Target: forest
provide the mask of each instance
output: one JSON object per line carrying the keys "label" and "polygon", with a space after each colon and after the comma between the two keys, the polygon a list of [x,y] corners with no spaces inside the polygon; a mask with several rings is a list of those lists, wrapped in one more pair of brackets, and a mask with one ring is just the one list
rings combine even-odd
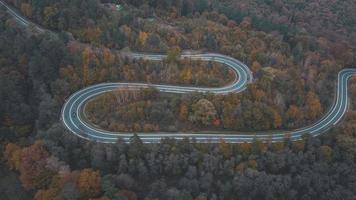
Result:
{"label": "forest", "polygon": [[[356,199],[356,100],[356,78],[349,81],[350,106],[347,115],[340,124],[320,137],[312,138],[307,135],[301,141],[293,142],[288,138],[279,143],[264,143],[256,140],[251,143],[231,144],[222,141],[216,144],[203,144],[187,140],[164,139],[158,144],[145,144],[134,134],[129,144],[119,140],[114,144],[103,144],[82,140],[65,129],[60,120],[61,108],[67,97],[79,89],[101,82],[141,82],[209,86],[222,86],[233,80],[234,75],[220,64],[185,60],[168,59],[159,63],[140,60],[134,61],[119,55],[126,51],[134,51],[179,54],[181,50],[192,50],[225,54],[238,59],[250,66],[255,78],[246,91],[237,94],[221,95],[193,93],[182,95],[172,95],[160,93],[153,88],[137,91],[122,89],[98,97],[89,102],[85,113],[88,120],[108,130],[135,132],[194,130],[210,130],[259,131],[300,128],[317,120],[327,112],[333,102],[337,72],[344,67],[356,66],[356,27],[356,2],[336,0],[331,3],[316,0],[291,2],[286,0],[225,0],[183,0],[179,1],[161,0],[107,1],[89,0],[7,0],[7,2],[32,21],[52,31],[56,35],[49,33],[39,34],[21,26],[0,6],[0,176],[0,199],[34,199],[38,200],[59,199],[165,200],[296,199]],[[114,4],[121,4],[121,10],[113,9]]]}

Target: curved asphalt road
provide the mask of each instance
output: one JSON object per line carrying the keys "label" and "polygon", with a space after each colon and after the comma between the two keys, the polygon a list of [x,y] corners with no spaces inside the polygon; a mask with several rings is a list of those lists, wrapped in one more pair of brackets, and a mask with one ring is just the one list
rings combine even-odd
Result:
{"label": "curved asphalt road", "polygon": [[[61,119],[66,127],[74,134],[82,138],[94,141],[106,143],[115,143],[119,137],[128,143],[133,134],[130,133],[114,133],[96,128],[82,120],[80,114],[85,103],[90,99],[103,93],[108,92],[121,87],[136,89],[138,88],[153,87],[157,88],[160,92],[176,93],[199,92],[209,92],[217,94],[224,94],[232,92],[242,92],[246,87],[246,85],[252,81],[252,74],[246,65],[235,59],[230,57],[218,54],[192,54],[186,53],[181,56],[182,59],[187,58],[197,60],[213,61],[225,64],[233,70],[237,77],[233,83],[225,87],[215,88],[183,87],[177,86],[151,84],[133,83],[104,83],[88,87],[78,91],[69,97],[62,108]],[[256,139],[258,140],[275,142],[282,141],[287,137],[294,141],[302,139],[302,135],[309,134],[313,136],[317,136],[334,126],[340,121],[346,112],[348,107],[348,92],[347,94],[348,81],[351,76],[356,75],[356,69],[342,69],[338,75],[336,97],[334,104],[327,114],[317,122],[309,126],[293,131],[279,131],[266,133],[228,134],[207,134],[203,132],[189,133],[184,133],[180,132],[174,133],[165,132],[143,133],[138,134],[144,143],[158,143],[163,138],[168,137],[178,139],[189,138],[193,138],[198,142],[218,142],[221,140],[231,143],[251,142]],[[134,59],[163,60],[166,55],[159,55],[136,53],[128,53],[124,55]],[[21,16],[0,0],[0,2],[15,19],[25,26],[34,25],[30,22]],[[41,32],[46,31],[40,27],[35,25],[36,29]]]}
{"label": "curved asphalt road", "polygon": [[[135,89],[153,87],[162,92],[173,93],[202,92],[209,92],[217,94],[226,94],[232,92],[240,92],[246,89],[247,84],[251,82],[253,78],[251,72],[248,67],[239,61],[233,58],[219,54],[195,54],[183,53],[179,59],[184,59],[201,60],[218,62],[226,65],[235,72],[235,80],[230,84],[226,86],[218,88],[186,87],[167,85],[136,83],[104,83],[91,86],[78,91],[69,97],[66,101],[62,109],[61,118],[65,126],[73,133],[83,138],[93,140],[100,142],[116,142],[119,137],[128,142],[132,136],[132,133],[114,133],[99,129],[84,121],[81,116],[83,107],[88,100],[103,93],[112,91],[119,88],[128,88]],[[213,139],[214,135],[207,136],[206,134],[169,133],[161,132],[157,133],[144,133],[138,134],[143,141],[147,143],[158,142],[164,137],[174,137],[177,139],[181,139],[185,137],[195,137],[200,142],[206,142],[211,139],[220,140],[221,137]],[[142,59],[159,61],[167,57],[163,55],[147,54],[137,53],[127,53],[126,56],[132,59]]]}

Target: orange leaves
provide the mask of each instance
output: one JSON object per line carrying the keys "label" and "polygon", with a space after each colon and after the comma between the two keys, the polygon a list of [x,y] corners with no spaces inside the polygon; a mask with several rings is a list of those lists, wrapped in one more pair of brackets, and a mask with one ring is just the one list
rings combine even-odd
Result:
{"label": "orange leaves", "polygon": [[306,114],[306,118],[310,120],[312,120],[319,116],[321,114],[322,110],[321,104],[319,98],[315,93],[311,92],[310,91],[307,95],[305,104],[306,104],[307,113]]}
{"label": "orange leaves", "polygon": [[138,36],[138,40],[140,44],[140,45],[144,46],[146,43],[147,37],[148,39],[148,34],[145,32],[140,31]]}
{"label": "orange leaves", "polygon": [[89,27],[85,30],[84,35],[85,33],[85,37],[88,41],[93,43],[96,44],[100,43],[100,37],[102,33],[102,30],[98,27]]}
{"label": "orange leaves", "polygon": [[126,196],[128,200],[136,200],[138,199],[137,195],[133,192],[128,190],[121,190],[119,193],[125,196],[125,198]]}
{"label": "orange leaves", "polygon": [[34,199],[35,200],[49,200],[60,199],[55,197],[57,197],[57,191],[53,189],[50,189],[46,190],[40,190],[35,194]]}
{"label": "orange leaves", "polygon": [[49,155],[43,143],[41,142],[37,142],[31,146],[22,149],[21,158],[21,163],[19,169],[21,176],[20,174],[20,179],[22,182],[25,189],[30,189],[37,188],[43,185],[44,182],[46,182],[51,179],[50,175],[47,173],[48,169],[45,169],[46,161]]}
{"label": "orange leaves", "polygon": [[11,143],[8,143],[5,148],[4,157],[6,161],[7,159],[7,163],[10,168],[10,169],[14,169],[18,170],[20,165],[21,159],[21,148],[15,144]]}
{"label": "orange leaves", "polygon": [[295,105],[290,105],[287,111],[287,114],[290,119],[294,120],[299,119],[301,114],[299,108]]}
{"label": "orange leaves", "polygon": [[221,120],[220,119],[217,119],[213,120],[213,125],[217,127],[219,127],[221,123]]}
{"label": "orange leaves", "polygon": [[113,63],[113,62],[115,58],[115,56],[111,53],[110,49],[106,48],[104,48],[103,51],[103,61],[105,65],[107,65]]}
{"label": "orange leaves", "polygon": [[77,181],[77,185],[81,194],[82,197],[86,197],[85,199],[92,197],[95,197],[99,195],[101,191],[101,180],[100,176],[99,171],[95,171],[92,169],[85,169],[81,171],[79,177]]}
{"label": "orange leaves", "polygon": [[180,107],[179,112],[179,116],[180,120],[185,121],[188,119],[189,111],[188,106],[184,104],[181,104]]}
{"label": "orange leaves", "polygon": [[257,101],[261,101],[263,97],[266,97],[266,95],[264,91],[260,89],[257,89],[255,93],[256,102]]}
{"label": "orange leaves", "polygon": [[6,159],[8,164],[11,169],[17,169],[20,173],[20,179],[25,189],[29,190],[30,189],[39,188],[47,183],[51,179],[53,174],[50,170],[46,169],[46,165],[47,159],[49,155],[42,142],[36,142],[36,143],[28,147],[22,149],[18,146],[14,144],[10,143],[6,146],[4,154],[4,158]]}
{"label": "orange leaves", "polygon": [[90,55],[90,50],[91,52],[90,48],[85,48],[85,49],[82,53],[82,71],[84,84],[87,85],[89,80],[89,71]]}
{"label": "orange leaves", "polygon": [[278,112],[277,111],[273,111],[273,127],[276,128],[280,128],[282,124],[282,119]]}
{"label": "orange leaves", "polygon": [[235,105],[228,102],[225,102],[223,105],[222,122],[224,128],[233,128],[234,124],[236,123],[235,118],[235,111],[234,107]]}

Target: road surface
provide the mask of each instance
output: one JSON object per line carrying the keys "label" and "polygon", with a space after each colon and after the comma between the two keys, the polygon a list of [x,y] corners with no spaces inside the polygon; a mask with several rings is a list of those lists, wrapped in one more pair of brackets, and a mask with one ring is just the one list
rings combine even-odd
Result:
{"label": "road surface", "polygon": [[[241,62],[233,58],[219,54],[195,54],[183,53],[181,58],[187,58],[195,60],[202,60],[223,63],[234,71],[236,79],[230,84],[226,86],[218,88],[186,87],[168,85],[133,83],[103,83],[87,87],[76,92],[67,99],[62,109],[61,118],[65,127],[72,133],[82,138],[89,140],[106,143],[114,143],[120,138],[128,143],[134,133],[129,133],[111,132],[99,129],[86,122],[81,116],[82,109],[86,102],[90,99],[101,94],[117,89],[121,87],[137,89],[137,88],[154,87],[162,92],[173,93],[202,92],[208,92],[216,94],[225,94],[233,92],[242,92],[253,79],[252,74],[247,66]],[[189,138],[199,142],[205,143],[210,142],[214,143],[223,140],[229,143],[234,143],[251,142],[255,140],[270,141],[275,142],[282,141],[287,137],[294,141],[302,139],[302,135],[309,134],[313,136],[318,136],[334,126],[342,119],[346,112],[348,107],[348,80],[354,75],[356,75],[356,69],[351,68],[341,70],[338,74],[336,96],[334,103],[330,110],[318,121],[312,125],[291,131],[279,131],[264,133],[235,133],[223,134],[223,132],[216,134],[201,132],[188,133],[186,132],[177,132],[173,133],[169,132],[137,133],[144,143],[158,143],[163,138],[168,137],[178,139]],[[30,22],[8,6],[1,0],[0,4],[4,5],[9,13],[20,23],[26,26],[33,25],[43,32],[44,29]],[[132,59],[163,60],[166,55],[161,55],[138,53],[126,53],[126,55]]]}

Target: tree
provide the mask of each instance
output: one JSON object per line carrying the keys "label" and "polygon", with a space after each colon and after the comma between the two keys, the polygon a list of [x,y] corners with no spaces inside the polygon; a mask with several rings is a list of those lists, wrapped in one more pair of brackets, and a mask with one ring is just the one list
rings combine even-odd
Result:
{"label": "tree", "polygon": [[90,57],[91,51],[89,47],[87,47],[87,49],[86,47],[82,53],[82,69],[83,81],[84,85],[87,85],[89,82],[89,69]]}
{"label": "tree", "polygon": [[166,48],[161,40],[160,36],[158,34],[154,33],[153,33],[149,35],[147,39],[147,43],[146,48],[147,48],[154,51],[164,51]]}
{"label": "tree", "polygon": [[28,17],[32,17],[33,10],[31,4],[29,3],[22,3],[21,6],[21,12]]}
{"label": "tree", "polygon": [[175,47],[170,49],[169,49],[167,53],[167,57],[166,59],[168,62],[169,63],[177,62],[181,55],[181,49],[179,47]]}
{"label": "tree", "polygon": [[199,195],[194,199],[197,200],[207,200],[207,199],[206,195],[201,194]]}
{"label": "tree", "polygon": [[287,111],[287,115],[289,119],[294,120],[296,120],[300,118],[300,112],[299,108],[295,105],[290,105]]}
{"label": "tree", "polygon": [[128,155],[130,159],[133,158],[139,158],[143,156],[145,152],[145,149],[142,141],[137,134],[134,134],[130,139],[130,145],[128,151]]}
{"label": "tree", "polygon": [[100,38],[102,34],[102,30],[98,27],[88,27],[85,31],[85,36],[87,40],[91,43],[98,44],[100,44]]}
{"label": "tree", "polygon": [[79,199],[80,195],[80,194],[75,184],[76,183],[70,182],[66,182],[68,183],[65,183],[60,192],[60,196],[64,199],[62,200],[66,200]]}
{"label": "tree", "polygon": [[319,147],[319,152],[321,159],[327,161],[325,162],[330,162],[332,159],[333,154],[333,150],[328,146],[326,145],[322,145],[324,146]]}
{"label": "tree", "polygon": [[5,148],[4,155],[4,159],[7,160],[7,163],[10,168],[10,169],[14,169],[19,170],[19,169],[21,162],[21,148],[17,145],[12,143],[8,143]]}
{"label": "tree", "polygon": [[233,105],[227,102],[223,104],[222,121],[224,128],[233,128],[235,121],[235,112],[236,112]]}
{"label": "tree", "polygon": [[58,199],[57,195],[58,195],[56,190],[52,189],[47,189],[49,190],[41,190],[37,191],[34,197],[34,200],[41,200]]}
{"label": "tree", "polygon": [[259,62],[258,61],[254,61],[251,66],[251,70],[255,73],[260,70],[261,66]]}
{"label": "tree", "polygon": [[146,43],[147,37],[148,39],[148,34],[146,32],[140,31],[139,34],[138,38],[140,45],[144,46]]}
{"label": "tree", "polygon": [[21,163],[19,168],[20,172],[20,179],[25,189],[35,189],[42,188],[50,182],[53,175],[53,172],[52,172],[46,168],[47,160],[49,154],[44,146],[43,142],[39,141],[32,145],[23,149],[21,153]]}
{"label": "tree", "polygon": [[96,197],[100,194],[101,190],[101,180],[100,176],[99,171],[95,171],[92,169],[84,169],[80,172],[79,177],[77,183],[78,188],[81,196],[83,199],[87,199]]}
{"label": "tree", "polygon": [[180,120],[185,121],[188,119],[189,112],[188,107],[188,106],[183,103],[181,103],[180,106],[179,112],[179,116]]}
{"label": "tree", "polygon": [[321,114],[322,110],[321,104],[319,99],[317,95],[313,92],[308,92],[305,103],[306,109],[306,115],[307,119],[312,120],[319,116]]}
{"label": "tree", "polygon": [[196,4],[196,9],[197,11],[202,13],[202,12],[206,11],[206,10],[208,7],[208,1],[206,0],[197,0],[195,4]]}
{"label": "tree", "polygon": [[219,150],[223,155],[225,159],[227,159],[231,157],[232,153],[230,144],[226,143],[225,141],[221,140],[219,144]]}
{"label": "tree", "polygon": [[119,193],[125,196],[125,198],[126,196],[128,200],[136,200],[138,199],[136,194],[134,192],[127,190],[123,190],[119,191]]}
{"label": "tree", "polygon": [[192,74],[192,70],[189,66],[188,68],[184,69],[181,74],[181,78],[184,83],[189,84],[192,82],[193,75]]}
{"label": "tree", "polygon": [[278,112],[277,111],[273,111],[273,127],[276,128],[280,128],[282,124],[282,119]]}
{"label": "tree", "polygon": [[103,51],[103,61],[105,65],[109,65],[109,64],[113,63],[113,62],[115,58],[116,57],[112,54],[110,49],[106,48],[104,48]]}
{"label": "tree", "polygon": [[44,16],[44,21],[45,25],[50,27],[53,28],[57,28],[57,24],[53,22],[57,21],[53,18],[58,14],[58,9],[56,7],[50,6],[46,6],[48,7],[45,7],[43,12]]}
{"label": "tree", "polygon": [[192,109],[193,113],[189,116],[189,120],[193,122],[200,123],[204,125],[210,125],[215,118],[217,113],[215,108],[214,106],[209,100],[205,99],[200,99],[198,102],[192,105]]}
{"label": "tree", "polygon": [[205,32],[204,39],[204,43],[205,47],[211,50],[216,50],[218,46],[218,42],[216,41],[216,37],[213,33],[209,32],[207,32],[206,34]]}

